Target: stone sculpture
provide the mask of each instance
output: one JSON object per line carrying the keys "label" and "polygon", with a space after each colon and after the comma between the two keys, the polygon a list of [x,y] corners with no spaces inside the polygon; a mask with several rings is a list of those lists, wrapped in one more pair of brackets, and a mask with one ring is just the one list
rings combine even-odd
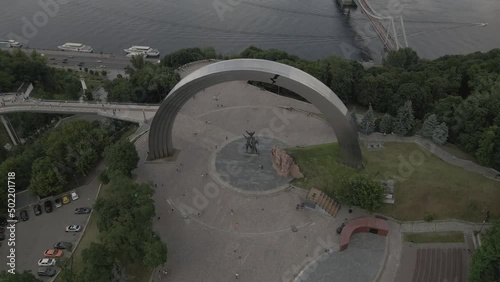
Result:
{"label": "stone sculpture", "polygon": [[303,178],[304,176],[300,171],[299,167],[295,164],[291,156],[288,155],[285,150],[278,147],[274,146],[271,152],[272,156],[271,156],[274,169],[275,169],[280,176],[298,178]]}
{"label": "stone sculpture", "polygon": [[257,147],[258,143],[259,144],[258,140],[254,137],[255,132],[251,132],[245,131],[249,136],[243,135],[246,139],[246,153],[255,154],[259,154]]}

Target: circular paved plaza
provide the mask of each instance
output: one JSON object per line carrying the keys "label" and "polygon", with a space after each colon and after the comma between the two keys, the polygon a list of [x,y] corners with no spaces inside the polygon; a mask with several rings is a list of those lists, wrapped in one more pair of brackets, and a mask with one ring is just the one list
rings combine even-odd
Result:
{"label": "circular paved plaza", "polygon": [[274,146],[282,148],[289,147],[284,143],[277,139],[257,136],[256,139],[260,142],[257,146],[258,150],[258,154],[252,154],[246,147],[247,140],[244,137],[236,139],[222,145],[220,149],[216,151],[212,162],[215,167],[213,177],[220,183],[227,187],[236,191],[255,195],[276,192],[285,189],[293,178],[287,177],[279,176],[273,166],[271,156],[271,151]]}
{"label": "circular paved plaza", "polygon": [[[141,137],[136,144],[141,160],[134,173],[139,181],[151,181],[156,184],[154,199],[158,219],[152,225],[168,246],[167,276],[155,276],[154,281],[234,281],[237,272],[240,281],[293,281],[301,271],[315,259],[325,254],[325,250],[337,251],[339,238],[335,231],[345,218],[350,219],[367,215],[356,209],[350,215],[342,208],[335,219],[313,210],[307,209],[296,210],[296,205],[304,201],[306,194],[304,190],[288,186],[288,179],[277,176],[272,169],[270,155],[267,151],[275,144],[291,147],[336,142],[334,132],[329,125],[309,112],[318,113],[311,105],[265,92],[244,82],[238,81],[221,84],[205,89],[184,105],[176,119],[173,130],[173,145],[179,151],[173,160],[148,162],[144,161],[148,151],[148,134]],[[246,129],[274,141],[266,145],[262,142],[259,147],[261,153],[258,158],[249,158],[239,150]],[[220,177],[228,172],[228,162],[232,162],[229,172],[240,171],[227,177]],[[292,231],[292,226],[298,228],[297,232]],[[192,70],[187,68],[186,73]]]}

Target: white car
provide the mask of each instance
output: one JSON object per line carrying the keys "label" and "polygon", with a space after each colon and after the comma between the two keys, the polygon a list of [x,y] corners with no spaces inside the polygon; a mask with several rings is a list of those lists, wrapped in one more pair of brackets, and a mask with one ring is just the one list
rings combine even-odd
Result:
{"label": "white car", "polygon": [[95,62],[99,63],[102,63],[102,60],[98,60]]}
{"label": "white car", "polygon": [[68,232],[80,232],[81,230],[81,226],[77,225],[70,225],[66,227],[65,231]]}
{"label": "white car", "polygon": [[75,192],[77,191],[72,191],[71,193],[71,197],[73,201],[77,200],[79,197],[77,193]]}
{"label": "white car", "polygon": [[47,267],[48,266],[54,266],[56,264],[56,260],[52,258],[43,258],[45,259],[41,259],[38,261],[38,265],[41,266]]}

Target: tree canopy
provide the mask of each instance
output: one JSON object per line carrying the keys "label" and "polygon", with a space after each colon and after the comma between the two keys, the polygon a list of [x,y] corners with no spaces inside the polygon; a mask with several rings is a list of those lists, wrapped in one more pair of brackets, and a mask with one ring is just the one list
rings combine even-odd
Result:
{"label": "tree canopy", "polygon": [[488,232],[481,237],[482,244],[480,249],[473,255],[470,273],[469,281],[474,282],[495,282],[500,281],[500,222],[496,222]]}
{"label": "tree canopy", "polygon": [[133,143],[132,143],[125,139],[123,139],[105,149],[105,159],[108,169],[111,174],[116,173],[120,173],[131,177],[131,171],[136,168],[139,160],[139,156]]}
{"label": "tree canopy", "polygon": [[385,189],[381,183],[372,179],[368,176],[363,174],[355,175],[343,180],[337,193],[338,198],[344,203],[346,204],[358,206],[371,212],[376,210],[382,206]]}

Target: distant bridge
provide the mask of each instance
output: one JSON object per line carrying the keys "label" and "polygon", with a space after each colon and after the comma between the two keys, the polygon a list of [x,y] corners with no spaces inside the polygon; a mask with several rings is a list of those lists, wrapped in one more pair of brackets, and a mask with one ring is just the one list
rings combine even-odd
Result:
{"label": "distant bridge", "polygon": [[5,114],[19,112],[34,112],[41,113],[64,114],[94,114],[110,118],[137,123],[141,125],[153,118],[160,105],[133,104],[129,103],[106,103],[90,102],[68,101],[53,100],[25,99],[22,95],[4,95],[0,96],[2,103],[0,107],[0,115]]}
{"label": "distant bridge", "polygon": [[[369,4],[366,0],[354,0],[358,6],[360,6],[363,11],[367,16],[375,30],[377,34],[382,41],[384,45],[387,50],[397,51],[401,48],[405,48],[408,47],[408,44],[402,16],[396,17],[388,16],[384,16],[377,13]],[[400,42],[400,37],[403,36],[402,42]]]}

